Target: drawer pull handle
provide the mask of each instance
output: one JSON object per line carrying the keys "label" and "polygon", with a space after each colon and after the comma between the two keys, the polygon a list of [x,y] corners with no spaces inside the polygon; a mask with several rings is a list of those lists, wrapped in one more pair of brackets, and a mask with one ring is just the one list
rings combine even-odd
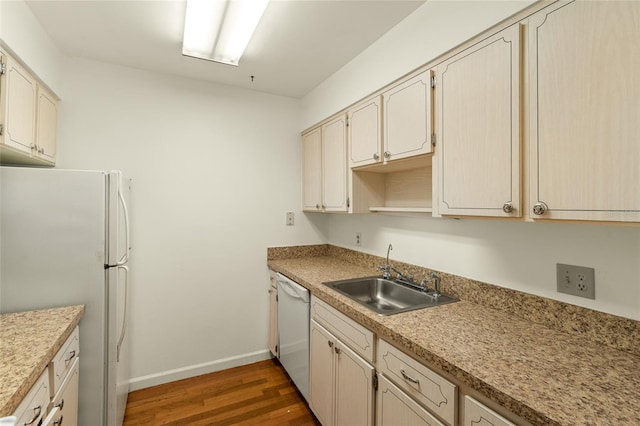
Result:
{"label": "drawer pull handle", "polygon": [[64,406],[64,397],[59,404],[58,404],[54,406],[60,409],[61,412],[63,410]]}
{"label": "drawer pull handle", "polygon": [[328,341],[328,345],[331,349],[332,348],[334,343],[332,341]]}
{"label": "drawer pull handle", "polygon": [[64,360],[65,364],[72,360],[76,355],[76,351],[74,350],[72,351],[71,351],[68,358]]}
{"label": "drawer pull handle", "polygon": [[404,370],[401,370],[401,373],[404,379],[415,384],[419,384],[419,380],[417,379],[415,379],[407,374]]}
{"label": "drawer pull handle", "polygon": [[341,355],[341,349],[337,347],[334,348],[335,353],[339,355],[340,353]]}
{"label": "drawer pull handle", "polygon": [[63,416],[61,415],[59,419],[55,420],[53,424],[56,425],[62,425],[63,423]]}
{"label": "drawer pull handle", "polygon": [[41,409],[42,407],[40,405],[34,408],[35,416],[29,421],[24,423],[25,426],[31,425],[32,424],[40,417],[41,413]]}

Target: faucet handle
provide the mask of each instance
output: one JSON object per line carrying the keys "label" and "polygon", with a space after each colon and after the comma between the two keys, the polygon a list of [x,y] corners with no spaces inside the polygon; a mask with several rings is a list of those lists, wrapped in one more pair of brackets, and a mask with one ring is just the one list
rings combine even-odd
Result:
{"label": "faucet handle", "polygon": [[420,283],[419,285],[422,291],[427,292],[428,292],[428,285],[429,281],[427,278],[423,278]]}

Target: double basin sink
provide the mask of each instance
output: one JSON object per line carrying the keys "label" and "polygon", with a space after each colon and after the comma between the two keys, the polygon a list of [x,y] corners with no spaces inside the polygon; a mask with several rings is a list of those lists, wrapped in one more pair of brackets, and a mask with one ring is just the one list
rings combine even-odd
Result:
{"label": "double basin sink", "polygon": [[389,315],[429,307],[437,306],[458,301],[458,299],[442,294],[431,293],[412,288],[402,283],[379,277],[367,277],[322,283],[358,303],[381,315]]}

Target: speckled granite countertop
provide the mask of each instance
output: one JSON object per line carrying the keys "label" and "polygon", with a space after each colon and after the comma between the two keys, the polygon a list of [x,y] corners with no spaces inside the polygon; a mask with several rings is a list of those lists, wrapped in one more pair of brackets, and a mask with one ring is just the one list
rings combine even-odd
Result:
{"label": "speckled granite countertop", "polygon": [[268,260],[271,269],[284,274],[309,289],[315,295],[370,329],[380,337],[410,352],[427,363],[451,375],[532,424],[539,425],[640,425],[640,359],[637,355],[609,347],[582,336],[569,334],[478,304],[467,301],[383,317],[378,315],[323,285],[322,282],[376,274],[370,266],[353,263],[331,256],[318,256],[311,252],[310,257]]}
{"label": "speckled granite countertop", "polygon": [[84,305],[0,315],[0,417],[12,415],[15,410],[74,329],[84,313]]}

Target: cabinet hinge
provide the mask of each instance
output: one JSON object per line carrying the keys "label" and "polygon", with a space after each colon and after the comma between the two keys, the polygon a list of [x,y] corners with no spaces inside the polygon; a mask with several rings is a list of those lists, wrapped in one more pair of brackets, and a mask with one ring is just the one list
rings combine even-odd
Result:
{"label": "cabinet hinge", "polygon": [[351,207],[350,206],[350,197],[347,197],[346,202],[347,208]]}
{"label": "cabinet hinge", "polygon": [[373,386],[374,390],[378,390],[378,378],[377,373],[374,373],[373,376]]}
{"label": "cabinet hinge", "polygon": [[278,302],[278,295],[276,295],[276,302]]}
{"label": "cabinet hinge", "polygon": [[349,127],[349,118],[347,115],[346,120],[346,127]]}
{"label": "cabinet hinge", "polygon": [[0,124],[0,135],[4,134],[3,133],[3,124]]}
{"label": "cabinet hinge", "polygon": [[5,74],[6,70],[6,64],[0,62],[0,75],[1,75]]}
{"label": "cabinet hinge", "polygon": [[434,132],[431,136],[431,142],[432,146],[436,146],[436,135]]}
{"label": "cabinet hinge", "polygon": [[436,87],[437,80],[435,76],[434,75],[431,79],[431,87],[434,88]]}

